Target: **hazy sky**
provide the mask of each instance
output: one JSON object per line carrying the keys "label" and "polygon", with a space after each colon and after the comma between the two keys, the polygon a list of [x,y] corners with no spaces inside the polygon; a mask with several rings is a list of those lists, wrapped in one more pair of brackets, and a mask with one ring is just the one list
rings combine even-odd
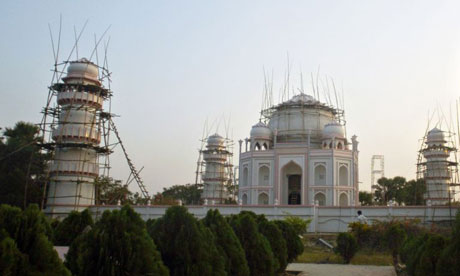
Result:
{"label": "hazy sky", "polygon": [[[110,24],[109,68],[112,72],[113,112],[120,115],[115,121],[131,157],[138,168],[145,167],[141,174],[150,192],[155,193],[168,186],[193,182],[198,150],[205,120],[219,119],[223,114],[230,117],[234,140],[244,139],[258,119],[262,100],[263,68],[274,71],[276,94],[281,86],[286,66],[286,53],[290,58],[295,82],[300,71],[308,75],[320,69],[323,75],[331,76],[344,88],[348,135],[356,134],[360,143],[360,173],[361,189],[370,189],[370,161],[373,154],[385,155],[385,175],[391,177],[399,175],[414,179],[419,139],[424,135],[429,111],[441,107],[448,118],[451,109],[455,114],[455,102],[460,95],[460,1],[184,1],[3,1],[0,10],[0,127],[11,126],[19,120],[39,123],[52,75],[53,56],[48,27],[50,23],[56,37],[59,26],[59,15],[63,18],[61,57],[66,60],[74,42],[74,26],[79,30],[89,20],[79,44],[79,56],[89,56],[94,44],[94,33],[99,37]],[[126,179],[129,170],[119,148],[111,158],[114,178]]]}

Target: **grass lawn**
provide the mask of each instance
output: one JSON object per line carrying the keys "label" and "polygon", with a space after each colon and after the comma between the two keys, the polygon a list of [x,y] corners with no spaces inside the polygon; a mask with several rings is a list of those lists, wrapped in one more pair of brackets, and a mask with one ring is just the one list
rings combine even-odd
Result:
{"label": "grass lawn", "polygon": [[[329,250],[324,247],[318,245],[314,242],[317,240],[318,236],[305,236],[304,240],[304,246],[305,246],[303,254],[298,257],[294,262],[305,263],[323,263],[342,264],[343,262],[342,258],[337,254]],[[392,259],[391,255],[387,252],[381,252],[375,251],[368,249],[363,249],[358,251],[351,261],[351,264],[358,265],[392,265]],[[335,236],[322,237],[335,246]]]}

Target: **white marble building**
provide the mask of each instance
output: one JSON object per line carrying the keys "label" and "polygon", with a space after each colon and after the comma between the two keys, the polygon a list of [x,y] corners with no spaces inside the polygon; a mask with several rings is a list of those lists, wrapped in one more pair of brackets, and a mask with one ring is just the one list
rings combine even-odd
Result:
{"label": "white marble building", "polygon": [[346,136],[345,128],[341,123],[341,111],[318,101],[309,95],[299,94],[289,100],[263,111],[263,119],[252,127],[249,138],[244,141],[240,140],[239,179],[239,200],[244,205],[313,205],[316,200],[320,206],[353,206],[358,204],[358,143],[354,135],[350,143]]}

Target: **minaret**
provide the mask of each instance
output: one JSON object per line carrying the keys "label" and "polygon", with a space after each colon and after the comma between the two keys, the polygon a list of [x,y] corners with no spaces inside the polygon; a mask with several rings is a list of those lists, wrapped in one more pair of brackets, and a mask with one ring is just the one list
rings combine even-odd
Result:
{"label": "minaret", "polygon": [[231,180],[229,172],[232,168],[228,161],[231,154],[226,147],[224,138],[217,134],[215,134],[208,137],[207,141],[206,150],[202,150],[203,158],[205,162],[205,171],[203,175],[202,174],[203,186],[202,199],[210,204],[214,203],[217,204],[223,204],[228,197],[227,184]]}
{"label": "minaret", "polygon": [[437,128],[435,128],[428,132],[425,143],[426,145],[424,149],[422,149],[422,153],[426,161],[425,166],[425,170],[423,174],[427,189],[425,196],[425,200],[430,200],[432,205],[444,205],[448,203],[449,199],[449,185],[451,182],[451,172],[450,167],[453,163],[449,161],[450,153],[455,149],[448,147],[443,131]]}
{"label": "minaret", "polygon": [[99,73],[96,65],[84,58],[83,58],[76,61],[70,62],[67,71],[67,75],[63,78],[63,82],[53,84],[51,88],[57,96],[58,112],[58,121],[57,126],[52,132],[52,138],[54,142],[54,155],[49,168],[50,178],[47,200],[47,206],[45,212],[54,216],[63,216],[73,210],[82,210],[91,205],[95,205],[95,187],[94,182],[99,173],[98,155],[103,149],[99,147],[101,140],[100,126],[101,122],[100,117],[104,100],[111,94],[108,90],[102,87],[98,77]]}

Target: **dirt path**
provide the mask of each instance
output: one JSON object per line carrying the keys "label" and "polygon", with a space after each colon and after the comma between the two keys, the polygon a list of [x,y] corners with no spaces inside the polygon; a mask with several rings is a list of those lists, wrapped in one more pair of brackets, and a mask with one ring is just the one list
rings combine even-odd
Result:
{"label": "dirt path", "polygon": [[302,272],[297,275],[308,276],[331,276],[335,275],[346,276],[366,276],[370,275],[375,276],[396,276],[393,266],[383,266],[361,265],[351,265],[329,264],[319,264],[297,263],[292,263],[287,266],[287,271],[298,272]]}

